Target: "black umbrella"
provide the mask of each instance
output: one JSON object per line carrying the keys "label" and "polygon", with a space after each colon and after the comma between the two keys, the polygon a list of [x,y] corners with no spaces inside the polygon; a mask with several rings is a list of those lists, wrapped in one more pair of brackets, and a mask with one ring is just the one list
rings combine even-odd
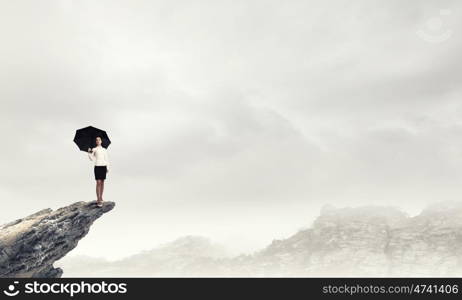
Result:
{"label": "black umbrella", "polygon": [[88,148],[92,148],[96,147],[96,137],[101,137],[102,141],[102,147],[107,148],[111,142],[106,132],[106,131],[96,128],[92,126],[87,127],[83,128],[77,130],[73,141],[75,142],[81,151],[87,152]]}

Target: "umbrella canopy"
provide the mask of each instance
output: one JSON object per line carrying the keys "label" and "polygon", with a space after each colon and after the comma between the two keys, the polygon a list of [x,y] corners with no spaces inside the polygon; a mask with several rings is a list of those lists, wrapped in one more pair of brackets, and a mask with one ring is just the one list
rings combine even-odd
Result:
{"label": "umbrella canopy", "polygon": [[96,147],[96,137],[101,137],[102,141],[102,147],[107,148],[111,143],[111,142],[107,134],[104,130],[96,128],[92,126],[87,127],[76,130],[75,136],[73,141],[75,142],[81,151],[87,152],[88,148],[92,148]]}

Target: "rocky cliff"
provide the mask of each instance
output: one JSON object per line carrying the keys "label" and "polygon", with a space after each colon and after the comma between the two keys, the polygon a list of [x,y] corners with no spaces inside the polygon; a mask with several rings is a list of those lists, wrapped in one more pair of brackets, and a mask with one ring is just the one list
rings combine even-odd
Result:
{"label": "rocky cliff", "polygon": [[63,269],[53,267],[53,263],[61,258],[77,246],[78,241],[88,233],[90,227],[94,221],[105,213],[113,209],[115,202],[105,202],[102,208],[97,207],[95,201],[89,202],[78,202],[68,206],[60,208],[54,211],[50,209],[45,209],[29,216],[0,226],[0,277],[43,277],[50,278],[61,277]]}

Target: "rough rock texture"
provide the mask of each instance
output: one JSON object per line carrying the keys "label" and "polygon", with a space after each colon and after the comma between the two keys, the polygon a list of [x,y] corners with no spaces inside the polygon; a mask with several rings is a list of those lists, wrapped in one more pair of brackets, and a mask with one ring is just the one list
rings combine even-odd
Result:
{"label": "rough rock texture", "polygon": [[87,234],[92,223],[103,214],[113,209],[115,202],[105,202],[102,208],[97,207],[95,201],[89,202],[80,202],[55,210],[45,209],[29,216],[0,226],[0,277],[37,277],[52,278],[61,277],[63,269],[53,267],[53,263],[61,258],[77,246],[78,241]]}
{"label": "rough rock texture", "polygon": [[400,276],[409,276],[415,274],[419,276],[451,276],[458,277],[462,276],[462,205],[458,203],[441,203],[429,207],[417,216],[398,223],[390,229],[390,237],[388,246],[386,250],[390,262],[388,274]]}

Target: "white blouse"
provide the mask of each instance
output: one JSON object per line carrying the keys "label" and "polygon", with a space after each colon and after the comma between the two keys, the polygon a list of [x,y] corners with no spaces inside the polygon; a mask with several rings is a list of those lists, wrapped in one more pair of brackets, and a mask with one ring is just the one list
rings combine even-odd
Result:
{"label": "white blouse", "polygon": [[88,153],[89,159],[95,162],[95,166],[107,166],[108,170],[109,168],[109,163],[107,149],[101,146],[96,146],[98,147],[92,148],[92,153]]}

